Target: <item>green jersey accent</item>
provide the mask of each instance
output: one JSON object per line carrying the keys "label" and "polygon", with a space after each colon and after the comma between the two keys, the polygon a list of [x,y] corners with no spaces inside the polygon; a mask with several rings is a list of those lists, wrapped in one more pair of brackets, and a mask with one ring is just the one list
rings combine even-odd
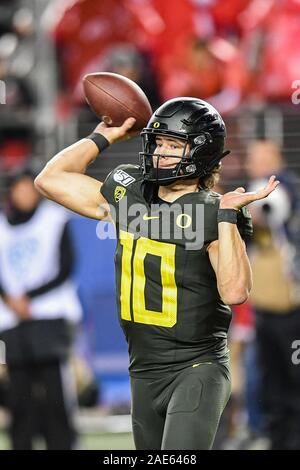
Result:
{"label": "green jersey accent", "polygon": [[[155,377],[166,372],[176,371],[187,366],[206,361],[227,360],[227,333],[231,319],[231,310],[221,299],[218,292],[216,276],[210,262],[206,248],[211,241],[218,239],[217,211],[219,207],[220,194],[206,190],[185,194],[177,199],[173,204],[151,205],[145,198],[145,186],[140,168],[134,165],[120,165],[108,175],[100,191],[115,211],[115,220],[118,239],[115,256],[117,295],[117,299],[120,323],[128,343],[130,359],[130,375],[142,377]],[[242,236],[251,235],[252,229],[251,217],[248,210],[240,211],[238,225]]]}

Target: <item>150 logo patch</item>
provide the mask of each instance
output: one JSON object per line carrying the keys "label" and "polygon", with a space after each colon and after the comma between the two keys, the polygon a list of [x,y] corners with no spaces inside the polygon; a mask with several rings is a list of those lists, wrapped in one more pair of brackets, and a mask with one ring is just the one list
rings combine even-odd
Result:
{"label": "150 logo patch", "polygon": [[122,170],[117,170],[114,175],[113,178],[116,182],[126,187],[133,183],[135,180],[136,179],[124,171]]}

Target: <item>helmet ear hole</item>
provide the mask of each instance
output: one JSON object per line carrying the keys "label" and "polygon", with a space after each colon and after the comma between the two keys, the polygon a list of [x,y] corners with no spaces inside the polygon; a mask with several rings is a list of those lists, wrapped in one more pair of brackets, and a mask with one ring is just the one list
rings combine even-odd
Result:
{"label": "helmet ear hole", "polygon": [[198,136],[193,139],[193,143],[197,145],[197,146],[201,146],[205,144],[206,140],[206,136],[203,134],[202,134]]}
{"label": "helmet ear hole", "polygon": [[208,132],[203,132],[197,136],[193,139],[193,143],[197,145],[199,147],[201,147],[208,144],[212,144],[213,140],[211,134]]}

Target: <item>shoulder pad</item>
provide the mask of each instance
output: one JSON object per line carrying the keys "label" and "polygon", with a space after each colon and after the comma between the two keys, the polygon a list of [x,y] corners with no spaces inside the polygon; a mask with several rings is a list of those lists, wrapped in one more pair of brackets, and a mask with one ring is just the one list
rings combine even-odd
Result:
{"label": "shoulder pad", "polygon": [[141,179],[142,175],[142,171],[138,165],[126,164],[122,164],[117,167],[111,172],[111,175],[116,183],[120,184],[126,187],[133,183],[135,181]]}
{"label": "shoulder pad", "polygon": [[133,191],[134,193],[136,187],[135,183],[141,183],[142,177],[142,171],[138,165],[124,164],[117,167],[109,173],[102,185],[100,191],[108,202],[116,206],[121,199],[125,195],[126,191]]}

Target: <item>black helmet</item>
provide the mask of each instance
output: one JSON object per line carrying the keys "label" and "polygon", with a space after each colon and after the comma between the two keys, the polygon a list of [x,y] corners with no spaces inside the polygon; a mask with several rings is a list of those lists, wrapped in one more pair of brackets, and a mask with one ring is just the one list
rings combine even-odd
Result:
{"label": "black helmet", "polygon": [[[158,108],[152,116],[146,127],[141,133],[143,144],[143,152],[140,152],[140,162],[143,172],[144,180],[162,185],[167,185],[180,179],[188,179],[207,176],[213,168],[220,164],[220,160],[230,152],[223,149],[226,136],[226,128],[223,119],[215,108],[204,100],[190,97],[179,97],[168,101]],[[180,159],[176,167],[171,169],[155,168],[153,164],[153,154],[159,158],[163,155],[154,153],[156,146],[156,136],[164,136],[185,140],[185,145],[182,157],[175,156]],[[189,144],[190,151],[186,151]]]}

